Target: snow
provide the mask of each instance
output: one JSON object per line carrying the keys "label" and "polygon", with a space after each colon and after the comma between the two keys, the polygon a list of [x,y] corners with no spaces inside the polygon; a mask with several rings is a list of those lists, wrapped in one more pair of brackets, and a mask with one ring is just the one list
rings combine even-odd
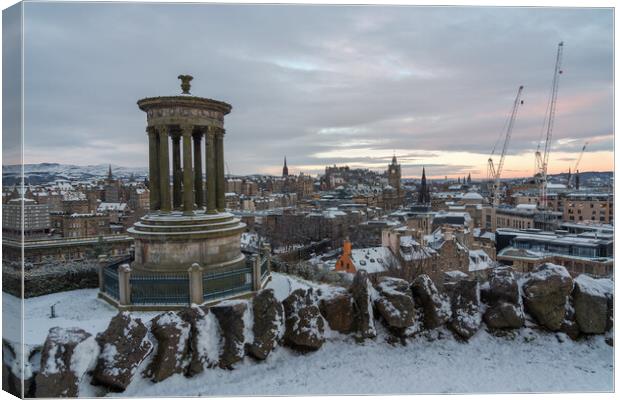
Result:
{"label": "snow", "polygon": [[[24,304],[24,343],[30,345],[42,345],[51,327],[62,327],[67,328],[78,327],[93,335],[106,329],[111,318],[119,312],[116,308],[97,298],[98,289],[81,289],[25,299]],[[3,314],[4,338],[16,343],[22,342],[20,328],[15,322],[21,320],[21,300],[3,291],[2,295],[3,307]],[[147,321],[160,313],[157,312],[131,312],[132,316],[141,318],[143,321]],[[56,318],[50,318],[50,307],[55,303]]]}
{"label": "snow", "polygon": [[469,250],[469,272],[479,271],[488,269],[492,268],[496,265],[493,261],[484,250],[480,249],[475,250]]}
{"label": "snow", "polygon": [[584,274],[580,274],[575,280],[575,284],[578,285],[580,290],[592,296],[607,297],[608,294],[612,294],[614,289],[613,282],[609,279],[596,279]]}
{"label": "snow", "polygon": [[252,303],[248,301],[248,305],[245,312],[243,316],[244,328],[244,338],[245,344],[252,344],[254,341],[253,324],[254,326],[254,315],[253,310]]}
{"label": "snow", "polygon": [[71,371],[73,371],[75,375],[79,380],[88,371],[93,369],[95,367],[99,353],[99,346],[96,341],[94,336],[90,336],[75,347],[70,366]]}
{"label": "snow", "polygon": [[231,371],[212,369],[192,378],[175,375],[164,382],[155,384],[146,380],[136,380],[123,394],[109,394],[122,397],[284,395],[355,394],[455,393],[607,391],[613,390],[613,349],[604,343],[602,335],[576,343],[569,340],[560,343],[553,334],[540,333],[524,327],[514,339],[494,337],[481,330],[466,343],[461,343],[453,339],[451,334],[446,332],[445,339],[429,341],[422,336],[407,340],[408,346],[394,346],[386,343],[384,336],[359,344],[350,338],[341,337],[327,341],[319,351],[303,355],[282,347],[277,347],[265,362],[257,362],[247,358]]}
{"label": "snow", "polygon": [[[326,334],[327,341],[319,351],[303,355],[287,348],[277,347],[265,362],[259,362],[247,357],[232,370],[209,369],[192,378],[175,375],[158,384],[137,375],[125,392],[107,394],[122,397],[280,395],[446,393],[613,391],[613,348],[608,346],[601,335],[574,342],[570,340],[559,341],[555,335],[526,328],[518,330],[515,338],[491,336],[482,328],[466,344],[455,340],[451,333],[442,331],[444,338],[429,341],[424,334],[407,340],[407,346],[387,344],[385,329],[377,323],[378,338],[357,344],[353,338],[335,333]],[[59,293],[25,300],[26,317],[25,330],[27,344],[42,344],[51,326],[79,327],[94,335],[105,329],[117,310],[97,298],[96,288]],[[338,290],[328,285],[317,284],[284,274],[272,273],[272,279],[267,286],[273,289],[279,301],[295,289],[312,287],[326,295]],[[199,346],[210,360],[216,360],[222,347],[218,334],[200,337]],[[216,316],[209,312],[204,320],[206,332],[218,332]],[[13,312],[11,306],[19,306],[20,300],[4,293],[4,309]],[[99,393],[85,379],[80,386],[80,393]],[[49,306],[56,303],[58,318],[49,319]],[[147,321],[158,313],[130,313]],[[115,349],[110,348],[103,351],[103,356],[114,356]],[[376,296],[374,289],[370,288],[372,297]]]}
{"label": "snow", "polygon": [[375,273],[387,271],[391,265],[398,265],[389,248],[385,247],[369,247],[371,248],[353,249],[351,253],[351,259],[357,270],[363,269],[370,273]]}
{"label": "snow", "polygon": [[566,268],[563,266],[550,263],[546,263],[535,271],[529,273],[529,279],[538,280],[545,280],[550,277],[554,275],[560,275],[566,278],[572,279]]}
{"label": "snow", "polygon": [[[219,322],[213,313],[209,312],[204,318],[200,318],[196,320],[198,335],[196,343],[197,343],[197,351],[200,358],[205,360],[206,364],[211,365],[215,365],[219,362],[219,357],[222,351],[223,345],[223,341],[220,332]],[[199,310],[201,309],[197,306],[194,306]]]}

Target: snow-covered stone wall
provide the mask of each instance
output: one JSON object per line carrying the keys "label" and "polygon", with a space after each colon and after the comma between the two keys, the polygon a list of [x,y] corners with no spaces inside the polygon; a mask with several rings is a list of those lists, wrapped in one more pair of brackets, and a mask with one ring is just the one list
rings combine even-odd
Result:
{"label": "snow-covered stone wall", "polygon": [[[508,336],[518,329],[534,329],[555,334],[559,340],[577,339],[603,333],[609,345],[613,346],[613,281],[580,276],[573,280],[563,267],[546,263],[518,279],[510,267],[498,268],[491,273],[488,282],[481,284],[459,274],[450,274],[441,292],[427,275],[419,275],[412,284],[402,279],[383,277],[373,287],[364,270],[358,273],[349,289],[323,284],[309,284],[293,287],[290,280],[284,293],[276,287],[262,290],[251,299],[228,301],[211,306],[193,306],[175,313],[162,313],[145,322],[127,313],[118,313],[106,330],[93,337],[79,328],[52,328],[42,348],[39,364],[32,368],[29,377],[41,383],[34,388],[35,395],[45,397],[86,395],[79,392],[80,383],[86,380],[105,391],[123,392],[134,380],[158,382],[177,376],[193,376],[212,368],[235,369],[247,356],[261,363],[280,345],[304,353],[317,351],[329,340],[345,340],[350,336],[356,343],[379,340],[377,331],[385,332],[388,342],[407,344],[408,339],[423,335],[431,336],[451,332],[463,345],[482,329],[495,336]],[[5,356],[5,372],[18,371],[17,358]],[[5,355],[17,354],[8,342],[3,342]],[[59,387],[58,382],[65,382],[68,387]]]}

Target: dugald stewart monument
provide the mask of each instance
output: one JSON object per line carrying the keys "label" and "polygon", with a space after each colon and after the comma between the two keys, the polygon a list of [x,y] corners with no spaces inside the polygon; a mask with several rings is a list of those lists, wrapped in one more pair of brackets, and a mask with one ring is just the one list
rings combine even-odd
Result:
{"label": "dugald stewart monument", "polygon": [[135,239],[135,259],[130,266],[126,264],[102,270],[101,276],[101,297],[124,309],[153,309],[174,308],[246,295],[260,288],[267,279],[268,261],[248,260],[241,251],[240,238],[246,225],[225,210],[224,139],[224,116],[231,112],[231,105],[221,101],[190,95],[190,83],[193,77],[189,75],[180,75],[182,94],[175,96],[147,97],[138,101],[139,108],[146,113],[149,158],[150,212],[128,229],[128,233]]}

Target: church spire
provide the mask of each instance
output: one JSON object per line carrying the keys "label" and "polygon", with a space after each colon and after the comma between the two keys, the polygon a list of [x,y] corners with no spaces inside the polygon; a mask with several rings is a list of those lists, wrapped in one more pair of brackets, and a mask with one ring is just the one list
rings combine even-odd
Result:
{"label": "church spire", "polygon": [[429,204],[431,203],[430,194],[430,190],[427,184],[427,182],[425,173],[425,169],[423,166],[423,168],[420,187],[418,191],[418,204]]}
{"label": "church spire", "polygon": [[289,176],[288,175],[288,170],[286,156],[284,158],[284,164],[282,172],[282,176],[285,177]]}
{"label": "church spire", "polygon": [[112,172],[111,164],[109,164],[108,176],[108,180],[112,180],[113,179]]}

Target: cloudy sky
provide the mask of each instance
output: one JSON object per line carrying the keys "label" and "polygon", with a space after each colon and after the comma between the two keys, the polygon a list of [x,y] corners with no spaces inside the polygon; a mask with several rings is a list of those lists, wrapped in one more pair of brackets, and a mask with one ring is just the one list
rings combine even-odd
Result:
{"label": "cloudy sky", "polygon": [[524,85],[524,104],[518,114],[504,176],[527,176],[533,174],[534,160],[552,79],[557,43],[563,39],[565,47],[549,171],[562,172],[574,164],[584,142],[589,142],[579,170],[613,170],[613,15],[610,9],[397,7],[374,6],[122,4],[27,3],[25,7],[25,162],[54,162],[80,164],[110,163],[126,166],[147,166],[145,116],[135,104],[139,98],[180,93],[178,73],[193,74],[192,94],[230,102],[234,111],[227,117],[226,158],[230,174],[279,173],[285,154],[292,172],[320,173],[328,163],[383,170],[394,153],[400,159],[404,176],[417,177],[423,164],[432,177],[455,176],[471,173],[473,177],[486,177],[486,161],[503,128],[519,85]]}

